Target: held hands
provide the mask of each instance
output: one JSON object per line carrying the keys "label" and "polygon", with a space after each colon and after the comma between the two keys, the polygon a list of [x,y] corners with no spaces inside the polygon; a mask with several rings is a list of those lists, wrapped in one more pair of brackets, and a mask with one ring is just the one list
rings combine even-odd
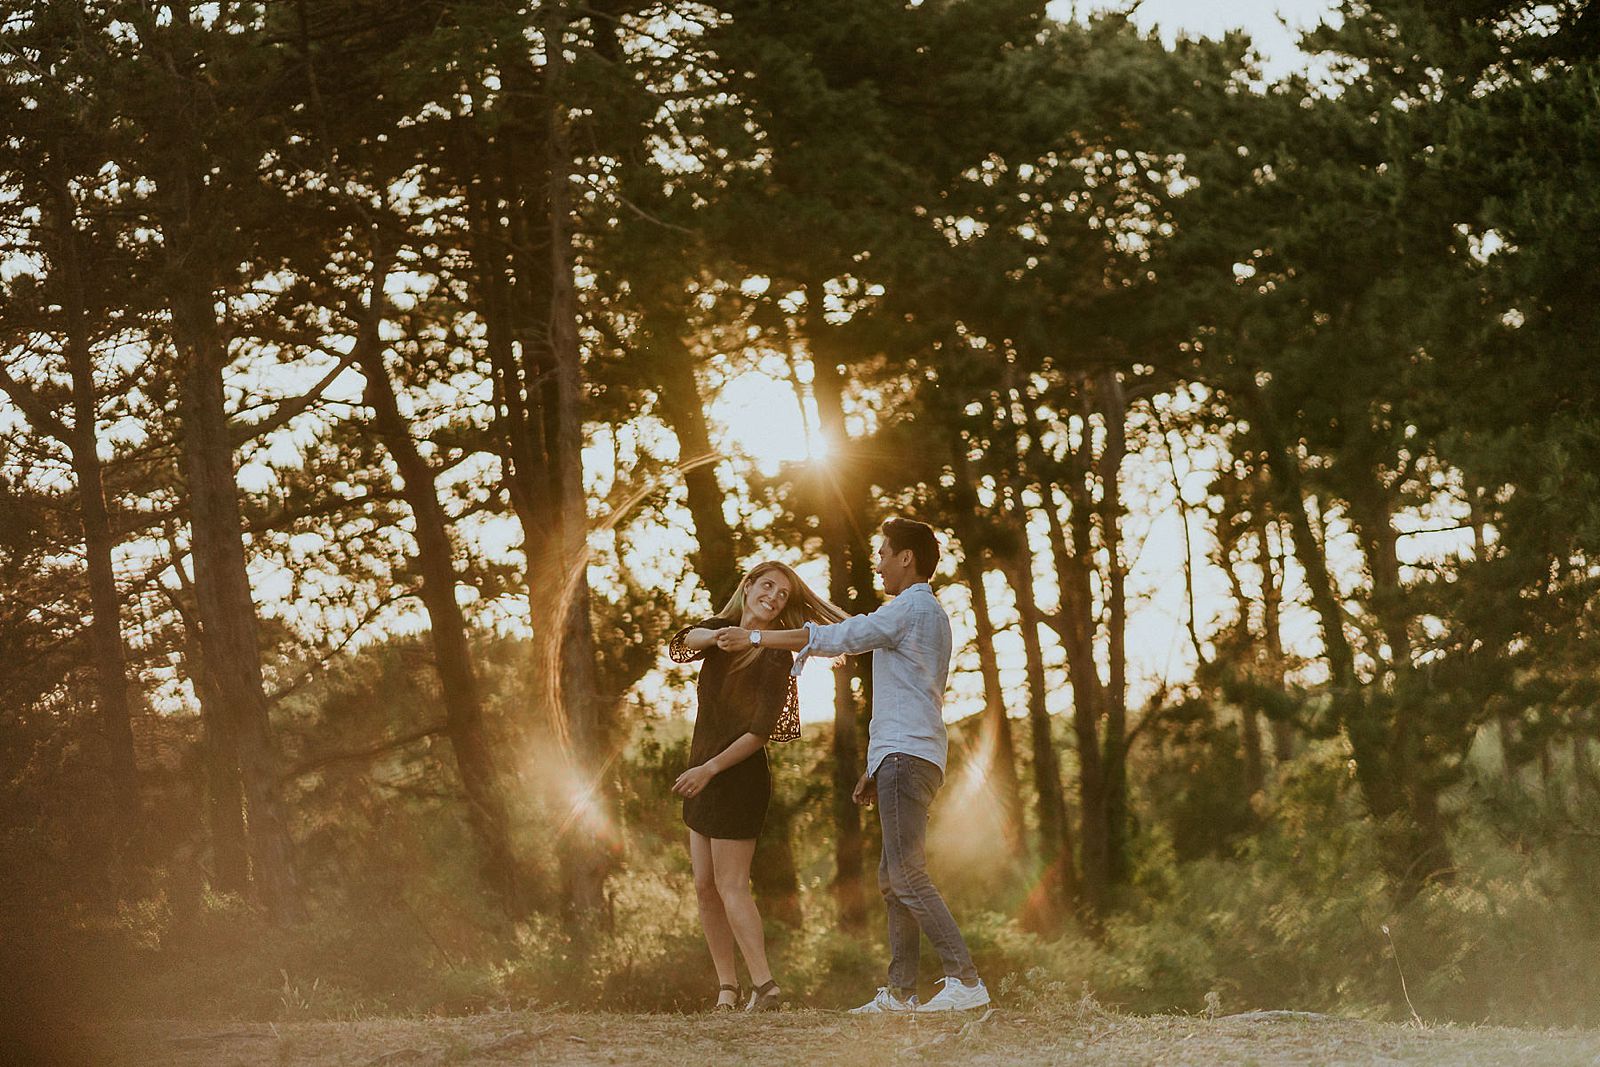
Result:
{"label": "held hands", "polygon": [[869,806],[875,801],[877,793],[875,778],[864,772],[852,792],[852,799],[856,804]]}
{"label": "held hands", "polygon": [[691,768],[680,774],[672,788],[672,792],[685,797],[692,797],[702,792],[714,777],[715,773],[704,764]]}
{"label": "held hands", "polygon": [[715,644],[721,650],[727,652],[741,651],[750,648],[750,631],[742,627],[731,626],[716,630]]}

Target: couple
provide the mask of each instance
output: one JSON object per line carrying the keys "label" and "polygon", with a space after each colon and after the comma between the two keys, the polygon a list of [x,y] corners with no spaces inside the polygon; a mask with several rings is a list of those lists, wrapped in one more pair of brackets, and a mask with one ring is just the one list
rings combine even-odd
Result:
{"label": "couple", "polygon": [[[721,985],[716,1008],[732,1010],[737,998],[735,946],[744,957],[754,987],[746,1011],[776,1009],[783,998],[766,959],[762,924],[750,890],[750,864],[772,791],[764,743],[799,737],[798,699],[794,679],[810,654],[826,657],[875,652],[867,766],[852,794],[858,804],[878,803],[883,842],[878,881],[888,911],[889,983],[855,1013],[967,1010],[990,1003],[961,933],[926,871],[924,849],[929,807],[943,779],[948,743],[941,711],[952,646],[949,619],[928,585],[940,551],[931,526],[895,517],[884,524],[875,569],[892,601],[872,613],[850,618],[811,590],[787,565],[768,561],[751,569],[719,616],[677,632],[668,650],[676,663],[704,659],[698,682],[698,710],[687,769],[672,787],[684,800],[696,890],[704,932]],[[922,933],[926,933],[944,962],[943,988],[925,1004],[918,1004],[915,988]]]}

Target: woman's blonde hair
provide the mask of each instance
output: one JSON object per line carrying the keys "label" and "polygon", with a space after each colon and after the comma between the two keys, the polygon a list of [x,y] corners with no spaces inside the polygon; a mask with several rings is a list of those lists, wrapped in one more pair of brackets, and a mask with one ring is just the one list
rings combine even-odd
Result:
{"label": "woman's blonde hair", "polygon": [[[770,560],[756,564],[742,578],[731,598],[718,614],[719,618],[727,619],[737,624],[742,621],[745,608],[745,593],[750,584],[763,575],[772,571],[781,572],[790,582],[790,594],[783,609],[771,625],[775,629],[798,629],[808,621],[820,624],[836,623],[846,618],[846,613],[810,588],[788,564]],[[753,646],[746,652],[741,653],[731,666],[732,671],[743,669],[758,657],[761,651],[760,646]]]}

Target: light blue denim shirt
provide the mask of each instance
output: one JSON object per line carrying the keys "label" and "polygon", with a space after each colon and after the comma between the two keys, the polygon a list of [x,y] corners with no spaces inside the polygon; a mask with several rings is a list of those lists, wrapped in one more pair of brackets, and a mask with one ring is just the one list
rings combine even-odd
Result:
{"label": "light blue denim shirt", "polygon": [[912,585],[877,610],[826,626],[807,622],[808,642],[797,657],[793,672],[799,674],[808,655],[829,657],[873,651],[873,693],[866,770],[873,775],[884,758],[895,751],[926,759],[945,771],[948,742],[942,711],[952,652],[950,619],[926,582]]}

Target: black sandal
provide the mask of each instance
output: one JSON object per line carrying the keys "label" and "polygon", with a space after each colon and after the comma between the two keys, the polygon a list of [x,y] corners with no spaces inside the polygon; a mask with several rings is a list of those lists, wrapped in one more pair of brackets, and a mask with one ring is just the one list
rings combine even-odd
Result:
{"label": "black sandal", "polygon": [[775,980],[770,980],[754,988],[750,1002],[745,1008],[746,1012],[778,1011],[782,1004],[782,995]]}
{"label": "black sandal", "polygon": [[[736,985],[722,984],[719,987],[719,995],[718,1000],[713,1007],[712,1011],[734,1011],[737,1006],[737,1001],[740,990]],[[720,993],[724,991],[731,992],[734,996],[734,1002],[730,1003],[722,1003],[720,1000]]]}

